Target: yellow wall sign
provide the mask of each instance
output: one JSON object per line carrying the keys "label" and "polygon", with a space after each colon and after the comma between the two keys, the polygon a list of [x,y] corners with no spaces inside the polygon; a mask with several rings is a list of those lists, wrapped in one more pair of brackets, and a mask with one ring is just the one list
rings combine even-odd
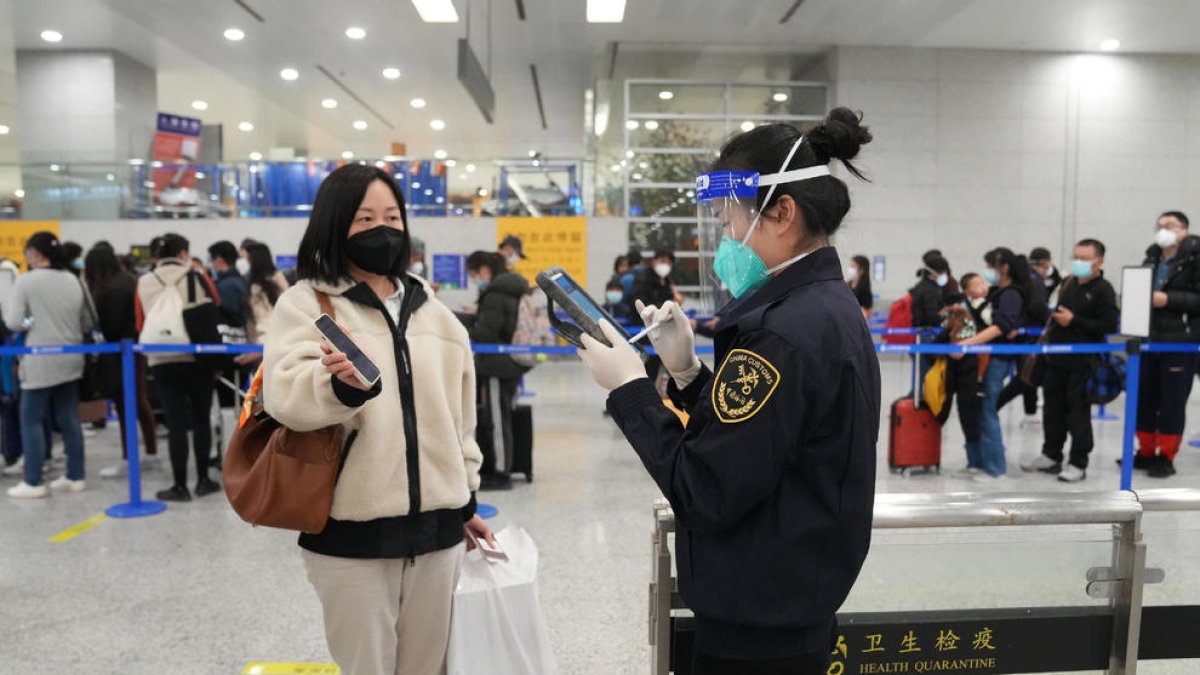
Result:
{"label": "yellow wall sign", "polygon": [[57,221],[21,221],[0,221],[0,258],[8,258],[17,262],[24,271],[28,269],[24,255],[24,247],[30,236],[39,231],[50,231],[61,238],[60,223]]}
{"label": "yellow wall sign", "polygon": [[526,258],[517,264],[516,271],[534,285],[537,273],[555,265],[563,269],[583,287],[587,287],[587,219],[582,217],[560,217],[544,218],[522,217],[502,217],[497,219],[497,244],[509,235],[521,238]]}

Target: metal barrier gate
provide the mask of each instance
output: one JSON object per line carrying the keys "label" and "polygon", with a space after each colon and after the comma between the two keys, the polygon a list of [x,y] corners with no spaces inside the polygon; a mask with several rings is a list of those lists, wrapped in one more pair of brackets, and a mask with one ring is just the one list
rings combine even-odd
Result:
{"label": "metal barrier gate", "polygon": [[[839,614],[839,638],[833,650],[829,675],[906,672],[1001,673],[1039,673],[1060,671],[1103,670],[1112,675],[1134,675],[1138,660],[1200,658],[1200,643],[1189,632],[1200,624],[1200,606],[1142,607],[1143,586],[1164,580],[1163,570],[1146,570],[1146,546],[1142,539],[1141,515],[1153,511],[1200,511],[1200,490],[1164,489],[1133,492],[1023,493],[880,494],[875,498],[874,529],[957,528],[1099,524],[1112,524],[1112,566],[1088,570],[1085,590],[1091,598],[1108,598],[1107,606],[1053,607]],[[694,632],[692,620],[673,579],[671,538],[675,530],[675,517],[665,499],[654,502],[653,573],[649,591],[649,640],[651,647],[651,675],[690,674]],[[954,645],[931,658],[931,650],[912,649],[907,653],[893,653],[884,661],[870,657],[883,649],[858,649],[862,645],[878,647],[884,635],[908,637],[916,648],[918,633],[926,644]],[[952,654],[960,642],[971,648],[969,657]],[[1188,639],[1170,639],[1184,634]]]}

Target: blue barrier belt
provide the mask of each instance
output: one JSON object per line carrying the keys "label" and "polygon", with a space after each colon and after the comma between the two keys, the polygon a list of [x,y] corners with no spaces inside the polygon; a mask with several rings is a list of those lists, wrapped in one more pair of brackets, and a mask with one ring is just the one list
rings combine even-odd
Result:
{"label": "blue barrier belt", "polygon": [[1142,353],[1200,353],[1200,343],[1142,343]]}
{"label": "blue barrier belt", "polygon": [[[930,327],[922,328],[870,328],[871,335],[894,336],[927,336],[938,335],[942,333],[942,329]],[[1019,336],[1039,337],[1044,333],[1044,329],[1040,328],[1020,328],[1015,332]]]}

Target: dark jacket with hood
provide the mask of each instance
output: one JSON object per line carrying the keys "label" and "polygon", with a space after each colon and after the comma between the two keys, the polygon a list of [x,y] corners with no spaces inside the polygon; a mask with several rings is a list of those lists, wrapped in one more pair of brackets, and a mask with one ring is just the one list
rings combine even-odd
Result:
{"label": "dark jacket with hood", "polygon": [[[1190,234],[1181,244],[1173,260],[1174,268],[1171,272],[1166,284],[1161,290],[1168,295],[1167,307],[1153,309],[1151,317],[1151,340],[1162,342],[1191,342],[1200,341],[1200,237]],[[1163,261],[1163,250],[1157,245],[1153,245],[1147,250],[1144,265],[1155,268]]]}
{"label": "dark jacket with hood", "polygon": [[[529,289],[528,281],[516,273],[506,272],[494,278],[485,290],[481,292],[474,321],[468,328],[472,343],[497,344],[511,344],[516,327],[520,302]],[[476,378],[494,377],[502,379],[517,379],[526,371],[508,355],[496,354],[481,354],[476,356]]]}
{"label": "dark jacket with hood", "polygon": [[946,304],[943,299],[942,288],[926,274],[923,274],[921,279],[909,292],[912,299],[912,327],[917,328],[925,328],[939,326],[941,322],[940,311]]}

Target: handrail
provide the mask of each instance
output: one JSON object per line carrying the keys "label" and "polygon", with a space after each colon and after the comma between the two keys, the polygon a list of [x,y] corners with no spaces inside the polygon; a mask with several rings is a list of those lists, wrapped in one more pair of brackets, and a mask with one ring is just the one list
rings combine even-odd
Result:
{"label": "handrail", "polygon": [[1133,493],[1145,512],[1179,511],[1200,511],[1200,489],[1182,488],[1159,488],[1161,489],[1135,490]]}
{"label": "handrail", "polygon": [[1040,493],[1024,492],[972,493],[876,494],[873,527],[882,529],[1035,525],[1100,524],[1132,522],[1139,517],[1143,509],[1134,494],[1123,492]]}

